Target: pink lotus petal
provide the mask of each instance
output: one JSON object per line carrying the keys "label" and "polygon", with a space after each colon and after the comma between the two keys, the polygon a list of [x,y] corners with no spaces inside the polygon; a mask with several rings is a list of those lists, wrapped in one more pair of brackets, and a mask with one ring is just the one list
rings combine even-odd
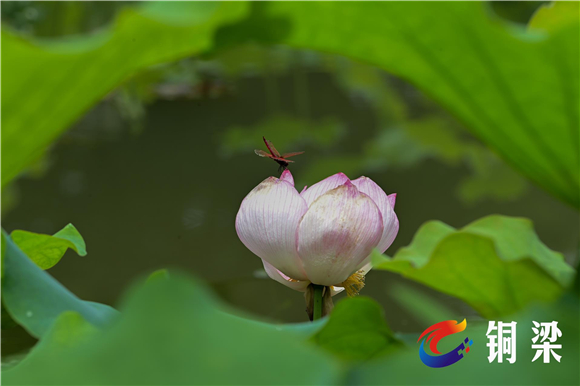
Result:
{"label": "pink lotus petal", "polygon": [[336,285],[347,279],[365,259],[378,244],[383,233],[383,223],[380,211],[377,206],[370,197],[362,193],[348,180],[345,184],[327,192],[319,197],[310,207],[302,219],[298,229],[298,251],[309,279],[313,283],[321,285]]}
{"label": "pink lotus petal", "polygon": [[249,250],[288,276],[298,280],[308,280],[297,252],[297,229],[301,218],[307,210],[307,204],[290,183],[285,180],[280,180],[274,177],[269,177],[252,190],[243,201],[236,217],[236,230],[240,239]]}
{"label": "pink lotus petal", "polygon": [[397,194],[395,193],[389,195],[386,197],[388,197],[390,202],[393,209],[395,208],[395,203]]}
{"label": "pink lotus petal", "polygon": [[399,230],[399,222],[394,210],[394,205],[396,197],[396,194],[387,195],[376,183],[369,178],[363,176],[351,182],[361,191],[369,196],[370,196],[381,211],[383,222],[383,234],[377,248],[383,254],[393,242]]}
{"label": "pink lotus petal", "polygon": [[288,287],[297,291],[304,292],[310,283],[308,280],[302,281],[295,280],[285,275],[280,271],[270,264],[264,260],[262,260],[265,270],[269,277],[274,280]]}
{"label": "pink lotus petal", "polygon": [[307,189],[302,191],[301,195],[309,206],[320,196],[328,191],[333,189],[343,184],[349,180],[347,176],[343,173],[337,173],[311,186]]}
{"label": "pink lotus petal", "polygon": [[294,181],[293,177],[291,173],[287,168],[286,170],[284,170],[280,178],[280,180],[285,181],[289,183],[293,186],[294,186]]}

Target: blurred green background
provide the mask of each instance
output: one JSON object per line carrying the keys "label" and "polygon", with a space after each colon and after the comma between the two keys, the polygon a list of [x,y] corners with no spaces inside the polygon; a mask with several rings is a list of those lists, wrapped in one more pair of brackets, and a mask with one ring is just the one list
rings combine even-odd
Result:
{"label": "blurred green background", "polygon": [[[258,38],[251,17],[240,26],[225,25],[215,30],[213,43],[193,55],[176,55],[134,72],[84,111],[78,119],[71,116],[70,128],[46,151],[33,154],[25,173],[2,187],[2,227],[9,232],[16,229],[52,234],[72,222],[87,241],[88,256],[79,258],[69,251],[63,261],[50,270],[50,274],[81,298],[116,306],[128,283],[159,268],[178,267],[205,280],[225,302],[244,311],[272,321],[295,322],[306,321],[303,296],[267,278],[258,259],[237,239],[233,223],[242,198],[256,185],[269,175],[278,175],[276,164],[255,156],[253,150],[263,148],[262,135],[273,141],[281,152],[306,151],[290,167],[299,190],[341,170],[352,178],[368,175],[389,193],[397,193],[396,209],[401,229],[388,255],[409,244],[422,223],[435,219],[458,228],[492,213],[532,219],[537,236],[551,249],[562,253],[569,265],[578,266],[579,223],[577,210],[529,180],[465,128],[465,119],[460,119],[411,82],[361,60],[286,44],[270,44],[269,37]],[[99,46],[110,37],[112,22],[129,18],[128,10],[140,8],[144,19],[153,14],[178,28],[184,20],[163,5],[144,7],[138,2],[2,2],[3,28],[61,54],[73,54]],[[400,333],[421,331],[426,324],[406,304],[411,298],[468,318],[478,318],[478,313],[462,301],[392,273],[370,271],[363,293],[382,304],[390,327]],[[492,2],[483,6],[485,17],[518,35],[524,33],[527,23],[543,2]],[[36,340],[16,325],[2,332],[2,356],[8,356],[32,346]],[[266,26],[273,41],[290,26],[275,18]],[[105,76],[79,60],[70,70],[87,73],[83,80]],[[44,116],[29,117],[28,125],[37,120],[48,127],[58,114],[50,111]],[[26,90],[21,90],[22,100],[5,102],[27,107]],[[261,6],[255,5],[251,14],[261,21]],[[100,67],[116,78],[114,67]],[[75,103],[74,94],[60,106]],[[214,10],[199,10],[200,19]],[[105,60],[103,51],[94,60]],[[128,62],[136,52],[127,51]],[[43,86],[27,82],[29,88]]]}

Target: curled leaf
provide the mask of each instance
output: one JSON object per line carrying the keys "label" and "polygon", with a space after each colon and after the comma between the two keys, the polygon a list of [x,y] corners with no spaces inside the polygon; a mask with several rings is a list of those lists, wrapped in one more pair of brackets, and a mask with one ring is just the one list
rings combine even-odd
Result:
{"label": "curled leaf", "polygon": [[11,238],[26,255],[41,268],[45,270],[51,268],[60,261],[67,249],[73,249],[78,255],[83,256],[87,254],[84,240],[76,228],[72,224],[68,224],[64,228],[53,235],[53,236],[21,230],[16,230],[11,233]]}

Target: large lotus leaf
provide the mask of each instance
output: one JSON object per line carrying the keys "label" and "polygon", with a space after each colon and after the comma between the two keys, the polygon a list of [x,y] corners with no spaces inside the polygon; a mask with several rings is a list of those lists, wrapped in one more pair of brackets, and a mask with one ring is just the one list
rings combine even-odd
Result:
{"label": "large lotus leaf", "polygon": [[[101,385],[118,384],[257,384],[337,384],[338,366],[326,355],[299,332],[275,328],[238,317],[233,317],[220,310],[219,303],[197,283],[188,278],[172,274],[165,280],[153,280],[134,288],[126,298],[119,320],[110,327],[96,331],[79,322],[78,316],[73,313],[64,313],[46,337],[20,364],[3,373],[3,384],[97,384]],[[73,343],[67,338],[70,333],[77,336]]]}
{"label": "large lotus leaf", "polygon": [[65,253],[67,249],[71,248],[81,256],[85,256],[87,252],[84,240],[79,232],[72,224],[69,224],[52,236],[20,230],[16,230],[11,233],[11,238],[26,255],[42,269],[48,269],[58,263]]}
{"label": "large lotus leaf", "polygon": [[117,17],[113,26],[94,35],[47,41],[28,41],[6,30],[2,31],[2,187],[44,152],[46,147],[68,128],[88,109],[134,73],[149,66],[200,53],[211,48],[214,33],[219,26],[238,20],[246,14],[247,4],[240,2],[151,2],[140,7],[123,9]]}
{"label": "large lotus leaf", "polygon": [[2,279],[2,301],[6,309],[14,320],[24,327],[30,334],[38,338],[43,336],[61,313],[68,311],[74,311],[78,313],[95,326],[104,326],[110,323],[118,313],[114,309],[106,305],[81,300],[69,291],[50,275],[39,267],[22,252],[3,230],[2,236],[6,244],[3,265],[4,275]]}
{"label": "large lotus leaf", "polygon": [[579,156],[579,16],[578,3],[544,10],[538,15],[540,19],[527,31],[499,22],[483,2],[271,2],[264,12],[273,17],[284,17],[291,21],[292,29],[283,42],[295,47],[306,48],[345,55],[380,67],[408,80],[430,95],[458,117],[465,126],[523,174],[554,195],[578,208],[580,204],[578,164]]}
{"label": "large lotus leaf", "polygon": [[0,264],[0,277],[4,277],[4,261],[6,246],[6,238],[9,236],[2,232],[0,236],[1,247]]}
{"label": "large lotus leaf", "polygon": [[397,272],[406,277],[463,300],[469,304],[485,317],[497,317],[513,313],[534,301],[550,301],[560,295],[564,289],[572,283],[575,272],[564,260],[562,255],[551,250],[539,240],[533,229],[532,222],[526,219],[492,215],[476,221],[458,230],[438,221],[427,222],[420,228],[410,245],[397,251],[393,258],[375,258],[375,268]]}

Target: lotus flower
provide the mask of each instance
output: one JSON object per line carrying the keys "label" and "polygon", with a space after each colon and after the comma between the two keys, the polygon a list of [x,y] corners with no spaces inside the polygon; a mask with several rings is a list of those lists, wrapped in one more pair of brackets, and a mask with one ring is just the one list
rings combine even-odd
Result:
{"label": "lotus flower", "polygon": [[365,176],[352,181],[343,173],[335,174],[299,192],[295,189],[293,177],[289,170],[285,170],[279,178],[269,177],[252,190],[243,200],[236,218],[236,230],[240,239],[246,247],[260,258],[269,277],[297,291],[305,292],[311,283],[328,287],[332,296],[346,288],[349,295],[355,295],[364,284],[364,276],[370,269],[370,254],[375,247],[382,253],[390,246],[398,233],[399,223],[394,210],[396,194],[387,195],[375,182]]}

